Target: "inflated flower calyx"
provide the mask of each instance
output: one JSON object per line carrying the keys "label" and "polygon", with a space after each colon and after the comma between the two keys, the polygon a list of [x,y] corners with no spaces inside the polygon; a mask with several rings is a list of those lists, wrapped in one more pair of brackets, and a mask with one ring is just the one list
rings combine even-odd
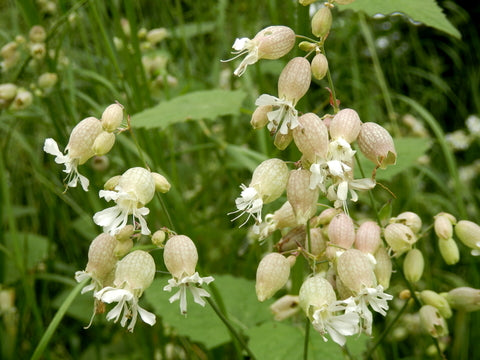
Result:
{"label": "inflated flower calyx", "polygon": [[35,25],[30,29],[29,34],[29,40],[34,43],[41,43],[45,42],[47,35],[45,30],[42,26],[38,25]]}
{"label": "inflated flower calyx", "polygon": [[319,193],[318,187],[312,190],[309,185],[310,183],[310,176],[311,174],[308,170],[302,169],[292,170],[288,179],[287,190],[287,198],[291,205],[297,220],[298,224],[305,224],[310,218],[314,216],[316,212]]}
{"label": "inflated flower calyx", "polygon": [[472,249],[472,255],[476,256],[480,255],[480,226],[472,221],[466,220],[460,220],[455,226],[454,230],[458,238],[463,244]]}
{"label": "inflated flower calyx", "polygon": [[155,184],[155,190],[161,193],[166,193],[170,190],[171,186],[167,179],[162,175],[158,173],[154,172],[152,172],[152,176]]}
{"label": "inflated flower calyx", "polygon": [[327,128],[321,119],[315,113],[306,113],[298,118],[299,125],[293,131],[293,138],[298,149],[303,155],[305,161],[312,163],[319,159],[325,159],[327,154],[329,141]]}
{"label": "inflated flower calyx", "polygon": [[344,213],[340,213],[331,220],[327,230],[329,242],[329,245],[327,249],[327,257],[332,261],[335,259],[337,252],[347,250],[351,248],[355,240],[355,230],[354,226],[353,221],[349,216]]}
{"label": "inflated flower calyx", "polygon": [[311,23],[312,30],[312,34],[320,38],[328,34],[330,30],[332,23],[332,15],[331,10],[329,6],[324,6],[317,11],[312,18]]}
{"label": "inflated flower calyx", "polygon": [[112,177],[104,184],[103,188],[106,190],[112,190],[117,186],[119,181],[121,177],[121,175],[117,175]]}
{"label": "inflated flower calyx", "polygon": [[318,257],[319,256],[323,255],[327,247],[327,240],[323,233],[323,230],[320,228],[311,228],[310,231],[310,239],[309,246],[310,246],[309,250],[311,254]]}
{"label": "inflated flower calyx", "polygon": [[194,274],[197,262],[198,262],[198,255],[196,247],[192,240],[188,237],[184,235],[174,235],[166,242],[163,255],[166,268],[171,273],[174,278],[179,279]]}
{"label": "inflated flower calyx", "polygon": [[306,93],[310,87],[311,79],[311,75],[310,64],[307,59],[300,57],[295,57],[289,61],[280,74],[278,82],[278,90],[279,98],[289,100],[296,104]]}
{"label": "inflated flower calyx", "polygon": [[123,120],[123,106],[117,103],[109,105],[102,114],[101,121],[103,129],[108,132],[113,132],[119,128]]}
{"label": "inflated flower calyx", "polygon": [[155,45],[159,43],[169,36],[168,30],[165,28],[157,28],[149,30],[146,34],[146,41],[150,43],[151,45]]}
{"label": "inflated flower calyx", "polygon": [[152,236],[151,240],[153,244],[157,246],[162,247],[164,243],[166,238],[166,234],[165,231],[161,230],[157,230]]}
{"label": "inflated flower calyx", "polygon": [[46,72],[39,76],[38,81],[38,86],[43,89],[47,89],[51,88],[57,83],[58,79],[58,75],[55,73],[50,73]]}
{"label": "inflated flower calyx", "polygon": [[350,144],[356,140],[359,134],[361,129],[362,123],[358,114],[355,110],[347,108],[339,111],[333,118],[330,122],[329,127],[329,131],[331,138],[335,140],[339,138],[342,138]]}
{"label": "inflated flower calyx", "polygon": [[288,132],[287,134],[283,134],[280,132],[275,133],[274,144],[275,145],[277,149],[282,150],[286,149],[291,142],[292,142],[293,138],[292,132]]}
{"label": "inflated flower calyx", "polygon": [[382,169],[384,169],[389,165],[395,165],[397,156],[393,140],[388,131],[378,124],[371,122],[367,122],[362,124],[357,142],[362,153],[371,161]]}
{"label": "inflated flower calyx", "polygon": [[394,256],[398,257],[399,256],[412,248],[412,245],[417,241],[417,237],[409,227],[405,225],[397,223],[387,225],[384,231],[384,236],[386,241],[394,253]]}
{"label": "inflated flower calyx", "polygon": [[413,212],[407,211],[399,214],[397,217],[390,219],[390,223],[394,223],[395,222],[403,224],[409,227],[413,232],[413,233],[418,234],[421,229],[422,225],[422,221],[418,214],[417,214]]}
{"label": "inflated flower calyx", "polygon": [[476,311],[480,310],[480,289],[476,289],[469,287],[459,287],[449,291],[448,293],[444,295],[452,309],[461,310],[469,312]]}
{"label": "inflated flower calyx", "polygon": [[109,152],[112,148],[114,144],[116,139],[115,134],[106,131],[102,131],[95,139],[95,140],[92,146],[92,150],[94,151],[95,155],[99,156],[104,155]]}
{"label": "inflated flower calyx", "polygon": [[327,306],[336,300],[336,296],[332,286],[322,275],[316,275],[306,279],[302,285],[299,292],[299,305],[303,310],[307,316],[311,319],[315,310],[320,309]]}
{"label": "inflated flower calyx", "polygon": [[14,99],[17,93],[18,88],[15,84],[9,83],[3,83],[5,84],[0,84],[0,105],[1,107],[2,103],[6,103]]}
{"label": "inflated flower calyx", "polygon": [[117,258],[121,258],[130,252],[130,251],[133,247],[133,240],[130,238],[126,240],[121,242],[117,241],[117,244],[114,250],[114,253]]}
{"label": "inflated flower calyx", "polygon": [[292,295],[284,295],[284,296],[275,301],[270,307],[270,309],[273,314],[276,321],[281,321],[295,314],[299,309],[298,302],[299,304],[299,297]]}
{"label": "inflated flower calyx", "polygon": [[451,308],[446,298],[435,292],[431,290],[424,290],[420,292],[420,299],[423,303],[427,305],[431,305],[437,308],[443,318],[447,319],[451,317],[452,313]]}
{"label": "inflated flower calyx", "polygon": [[272,158],[264,161],[254,170],[249,187],[255,188],[261,196],[261,198],[264,204],[274,201],[282,195],[286,186],[289,174],[288,168],[284,161],[276,158]]}
{"label": "inflated flower calyx", "polygon": [[375,288],[377,285],[377,281],[374,272],[372,263],[368,257],[362,251],[355,249],[349,249],[340,255],[337,260],[337,274],[342,283],[351,291],[355,294],[360,293],[365,288]]}
{"label": "inflated flower calyx", "polygon": [[392,276],[393,266],[391,259],[386,248],[382,244],[377,250],[374,255],[375,260],[376,264],[374,268],[374,271],[378,284],[382,286],[384,290],[389,288],[391,276]]}
{"label": "inflated flower calyx", "polygon": [[81,165],[93,156],[95,155],[93,148],[94,141],[102,131],[101,122],[94,117],[89,117],[84,119],[74,127],[70,135],[69,141],[66,147],[69,157],[73,159],[78,159],[78,164]]}
{"label": "inflated flower calyx", "polygon": [[134,233],[134,226],[132,225],[128,225],[123,228],[116,234],[115,235],[116,240],[120,242],[124,242],[130,240]]}
{"label": "inflated flower calyx", "polygon": [[365,253],[374,254],[378,249],[382,243],[381,234],[381,229],[379,225],[374,221],[366,221],[361,224],[357,230],[355,240],[355,248],[360,250]]}
{"label": "inflated flower calyx", "polygon": [[417,249],[412,249],[407,252],[404,261],[403,266],[403,270],[405,278],[411,283],[415,283],[420,280],[423,274],[424,268],[424,259],[423,255],[421,251]]}
{"label": "inflated flower calyx", "polygon": [[453,224],[451,221],[449,216],[445,215],[443,214],[445,213],[438,213],[434,218],[434,229],[436,236],[442,240],[447,240],[453,237]]}
{"label": "inflated flower calyx", "polygon": [[278,253],[270,253],[261,260],[258,266],[256,274],[256,292],[258,300],[262,302],[270,298],[285,285],[288,280],[290,273],[290,264],[286,257]]}
{"label": "inflated flower calyx", "polygon": [[438,309],[431,305],[423,305],[419,311],[421,327],[429,334],[433,337],[436,338],[448,335],[448,327],[446,322],[439,312]]}
{"label": "inflated flower calyx", "polygon": [[251,121],[250,122],[251,126],[255,129],[260,129],[266,126],[268,122],[268,118],[267,114],[273,110],[273,106],[271,105],[264,105],[262,106],[258,106],[252,115]]}
{"label": "inflated flower calyx", "polygon": [[10,110],[16,111],[18,110],[22,110],[28,107],[32,104],[33,100],[33,96],[31,92],[22,88],[19,88],[17,92],[15,97],[10,105]]}
{"label": "inflated flower calyx", "polygon": [[456,242],[453,238],[451,238],[446,240],[440,239],[438,239],[438,246],[442,257],[447,265],[453,265],[457,263],[460,259],[460,254],[458,246]]}
{"label": "inflated flower calyx", "polygon": [[298,225],[287,232],[280,240],[275,246],[279,250],[277,251],[283,252],[292,250],[301,247],[305,246],[306,232],[305,225]]}
{"label": "inflated flower calyx", "polygon": [[321,53],[317,53],[313,59],[312,60],[311,65],[311,69],[313,77],[318,80],[322,80],[324,78],[328,71],[328,61],[325,55]]}

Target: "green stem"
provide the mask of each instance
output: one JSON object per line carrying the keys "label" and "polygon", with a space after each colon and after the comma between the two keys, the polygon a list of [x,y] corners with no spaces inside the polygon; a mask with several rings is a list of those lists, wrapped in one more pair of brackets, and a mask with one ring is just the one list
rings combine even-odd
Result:
{"label": "green stem", "polygon": [[37,346],[30,360],[36,360],[40,358],[51,339],[60,322],[63,318],[66,312],[82,289],[90,279],[85,279],[74,288],[65,300],[60,307],[52,320]]}
{"label": "green stem", "polygon": [[[328,68],[327,71],[327,79],[329,84],[329,88],[331,92],[331,96],[332,100],[331,102],[334,109],[334,113],[336,113],[339,111],[339,107],[337,101],[334,83],[331,75],[330,68]],[[320,47],[322,53],[326,56],[325,49],[323,43]]]}
{"label": "green stem", "polygon": [[303,358],[304,360],[308,360],[308,347],[310,331],[310,322],[308,318],[306,318],[305,330],[304,347],[303,354]]}
{"label": "green stem", "polygon": [[225,325],[228,329],[233,337],[237,340],[242,347],[248,354],[251,360],[256,360],[256,358],[252,351],[249,348],[243,337],[242,337],[230,323],[229,321],[222,312],[213,300],[208,297],[205,297],[206,301],[210,304],[212,308],[220,319]]}
{"label": "green stem", "polygon": [[389,120],[392,122],[394,136],[398,136],[400,133],[398,126],[396,113],[395,112],[390,94],[388,88],[387,82],[384,74],[377,54],[373,37],[370,29],[366,21],[364,12],[359,12],[359,22],[361,31],[364,38],[366,42],[370,55],[372,59],[374,70],[378,83],[380,87],[387,111]]}

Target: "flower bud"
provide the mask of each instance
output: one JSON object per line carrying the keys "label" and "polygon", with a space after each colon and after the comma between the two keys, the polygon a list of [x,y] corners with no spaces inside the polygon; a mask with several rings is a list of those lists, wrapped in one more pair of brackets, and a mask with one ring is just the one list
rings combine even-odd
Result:
{"label": "flower bud", "polygon": [[443,215],[443,213],[439,213],[441,214],[437,214],[434,218],[434,230],[437,236],[438,237],[442,240],[447,240],[453,237],[453,226],[448,216]]}
{"label": "flower bud", "polygon": [[58,79],[58,75],[55,73],[43,73],[38,79],[38,86],[41,88],[46,89],[51,88],[57,83]]}
{"label": "flower bud", "polygon": [[258,300],[262,302],[270,298],[285,285],[288,280],[290,273],[290,265],[286,257],[278,253],[270,253],[261,260],[257,269],[256,276],[256,292]]}
{"label": "flower bud", "polygon": [[293,138],[299,150],[310,164],[311,163],[315,162],[317,158],[325,159],[327,153],[329,141],[327,128],[320,118],[315,113],[307,113],[298,118],[299,125],[293,129]]}
{"label": "flower bud", "polygon": [[319,196],[319,191],[318,187],[312,190],[309,185],[311,173],[307,170],[301,169],[290,171],[287,187],[287,198],[291,205],[295,214],[298,224],[305,224],[316,212],[318,196]]}
{"label": "flower bud", "polygon": [[439,312],[434,306],[430,305],[425,305],[421,307],[419,312],[420,318],[420,323],[422,328],[433,337],[436,338],[448,335],[448,328],[445,319],[441,316]]}
{"label": "flower bud", "polygon": [[317,48],[317,44],[309,41],[303,41],[299,43],[298,47],[302,50],[308,52],[315,50]]}
{"label": "flower bud", "polygon": [[403,224],[407,226],[412,230],[414,234],[417,234],[421,229],[422,225],[422,221],[420,217],[415,213],[414,212],[406,211],[407,212],[403,212],[396,217],[391,219],[390,222],[392,223],[394,222]]}
{"label": "flower bud", "polygon": [[461,242],[468,247],[478,252],[478,249],[480,249],[480,226],[475,223],[471,221],[465,220],[461,220],[456,224],[455,229],[455,233]]}
{"label": "flower bud", "polygon": [[5,84],[0,84],[0,105],[2,101],[7,102],[8,102],[14,99],[17,93],[17,87],[15,84],[9,83],[3,83]]}
{"label": "flower bud", "polygon": [[119,232],[115,234],[115,237],[118,242],[124,242],[130,240],[134,233],[134,226],[130,224],[122,228]]}
{"label": "flower bud", "polygon": [[302,285],[299,292],[299,305],[304,311],[307,316],[312,320],[313,313],[317,310],[327,306],[336,301],[336,296],[332,286],[322,275],[315,275],[315,276],[307,278]]}
{"label": "flower bud", "polygon": [[99,120],[93,117],[88,117],[79,122],[73,129],[70,135],[69,141],[66,147],[69,156],[73,159],[78,158],[79,165],[84,163],[93,156],[95,155],[93,148],[93,144],[96,138],[102,131],[101,124]]}
{"label": "flower bud", "polygon": [[461,310],[469,312],[476,311],[480,310],[480,290],[469,287],[460,287],[453,289],[446,294],[446,298],[450,306],[454,309]]}
{"label": "flower bud", "polygon": [[460,259],[460,255],[458,246],[456,242],[453,238],[452,238],[445,240],[439,239],[438,242],[439,249],[442,256],[447,265],[452,265],[456,264],[459,260]]}
{"label": "flower bud", "polygon": [[151,30],[147,32],[146,36],[146,40],[153,45],[155,45],[159,43],[165,39],[168,35],[168,33],[167,29],[163,28],[157,28]]}
{"label": "flower bud", "polygon": [[12,110],[22,110],[26,108],[32,104],[33,100],[33,95],[28,91],[24,89],[19,89],[13,101],[10,106],[11,111]]}
{"label": "flower bud", "polygon": [[258,59],[278,59],[288,53],[293,47],[295,43],[295,34],[293,30],[286,26],[269,26],[256,34],[252,41],[258,43]]}
{"label": "flower bud", "polygon": [[117,241],[117,244],[114,250],[114,253],[117,258],[121,258],[130,252],[130,251],[133,247],[133,240],[130,238],[128,238],[128,239],[122,242]]}
{"label": "flower bud", "polygon": [[279,98],[289,100],[295,104],[303,97],[310,87],[311,79],[311,75],[310,64],[307,59],[300,57],[295,57],[287,63],[287,64],[280,74],[278,82],[278,90]]}
{"label": "flower bud", "polygon": [[374,288],[377,284],[375,275],[373,269],[372,263],[364,253],[356,249],[349,249],[340,255],[337,260],[337,273],[339,278],[346,288],[353,292],[354,294],[358,294],[363,288]]}
{"label": "flower bud", "polygon": [[194,274],[198,259],[198,255],[196,247],[192,240],[188,237],[184,235],[174,235],[165,243],[163,258],[164,256],[164,262],[167,269],[175,279],[180,279],[186,276],[190,276]]}
{"label": "flower bud", "polygon": [[374,271],[378,284],[382,286],[384,290],[388,288],[390,284],[390,281],[392,273],[392,262],[390,257],[385,247],[381,245],[374,254],[376,263]]}
{"label": "flower bud", "polygon": [[279,130],[275,135],[274,141],[274,145],[278,148],[276,149],[282,150],[286,149],[291,142],[292,142],[293,138],[292,132],[287,132],[287,134],[282,134]]}
{"label": "flower bud", "polygon": [[374,254],[382,243],[381,234],[381,229],[379,225],[374,221],[364,221],[360,226],[357,231],[355,239],[355,248],[360,250],[365,253]]}
{"label": "flower bud", "polygon": [[152,236],[151,240],[153,244],[160,247],[164,245],[163,244],[166,238],[166,234],[165,231],[161,230],[157,230]]}
{"label": "flower bud", "polygon": [[115,134],[109,132],[103,131],[95,138],[95,140],[92,146],[92,149],[96,156],[97,155],[104,155],[109,152],[112,148],[115,142]]}
{"label": "flower bud", "polygon": [[167,179],[162,175],[158,173],[154,172],[152,172],[152,176],[155,183],[155,190],[160,192],[161,193],[166,193],[170,190],[171,186]]}
{"label": "flower bud", "polygon": [[332,23],[332,15],[331,10],[329,6],[324,6],[317,11],[314,15],[311,21],[312,34],[320,38],[326,35],[330,30]]}
{"label": "flower bud", "polygon": [[388,165],[392,165],[396,163],[396,158],[397,156],[393,140],[388,131],[378,124],[372,122],[362,123],[360,132],[357,141],[361,152],[370,160],[384,170]]}
{"label": "flower bud", "polygon": [[328,61],[325,55],[321,53],[317,53],[313,59],[312,58],[311,67],[312,74],[315,79],[320,80],[324,78],[327,73],[328,69]]}
{"label": "flower bud", "polygon": [[106,108],[102,114],[101,121],[103,129],[108,132],[112,132],[116,130],[121,124],[123,120],[123,106],[117,103],[115,103],[110,105]]}
{"label": "flower bud", "polygon": [[452,312],[449,304],[446,298],[433,291],[429,290],[424,290],[420,292],[420,298],[423,303],[427,305],[431,305],[435,307],[439,312],[442,317],[446,319],[450,318],[452,316]]}
{"label": "flower bud", "polygon": [[45,42],[46,38],[47,35],[45,30],[42,26],[38,25],[36,25],[31,28],[29,32],[29,38],[31,42],[37,43],[41,43]]}
{"label": "flower bud", "polygon": [[418,240],[412,230],[408,226],[398,223],[388,224],[384,231],[384,236],[386,241],[393,251],[395,256],[397,257],[411,249],[412,245]]}
{"label": "flower bud", "polygon": [[274,201],[281,196],[285,189],[289,175],[289,171],[287,166],[284,161],[276,158],[272,158],[264,161],[256,167],[252,175],[252,178],[249,186],[255,188],[260,195],[261,193],[262,200],[264,204]]}
{"label": "flower bud", "polygon": [[410,249],[405,257],[403,265],[403,271],[406,279],[411,283],[416,283],[422,277],[424,269],[424,259],[423,255],[421,251],[417,249]]}
{"label": "flower bud", "polygon": [[329,130],[331,137],[335,140],[341,137],[349,143],[351,143],[356,140],[359,133],[361,129],[362,123],[356,111],[352,109],[347,108],[339,111],[330,122]]}
{"label": "flower bud", "polygon": [[272,105],[262,105],[257,107],[252,116],[250,123],[253,128],[254,129],[258,129],[262,128],[267,125],[268,121],[268,119],[267,114],[274,109]]}
{"label": "flower bud", "polygon": [[284,295],[284,296],[275,301],[270,307],[271,312],[274,314],[274,318],[277,322],[285,319],[291,316],[296,313],[299,309],[299,296],[288,295]]}

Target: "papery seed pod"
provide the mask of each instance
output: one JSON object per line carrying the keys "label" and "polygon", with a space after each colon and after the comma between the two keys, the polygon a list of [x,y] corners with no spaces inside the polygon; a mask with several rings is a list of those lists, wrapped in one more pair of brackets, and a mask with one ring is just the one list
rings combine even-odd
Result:
{"label": "papery seed pod", "polygon": [[198,259],[198,255],[196,247],[192,240],[188,237],[184,235],[174,235],[165,244],[163,257],[166,268],[175,279],[180,279],[186,276],[190,276],[194,274]]}
{"label": "papery seed pod", "polygon": [[103,131],[95,138],[95,140],[92,146],[92,150],[94,151],[95,155],[99,155],[99,156],[107,154],[112,148],[115,142],[115,134],[109,132]]}
{"label": "papery seed pod", "polygon": [[317,11],[312,18],[311,23],[312,30],[312,34],[320,38],[326,35],[330,30],[332,23],[332,15],[331,10],[329,6],[324,6]]}
{"label": "papery seed pod", "polygon": [[327,73],[328,69],[328,61],[325,55],[321,53],[317,53],[313,59],[312,58],[311,67],[312,74],[315,79],[320,80],[324,78]]}
{"label": "papery seed pod", "polygon": [[403,266],[403,270],[405,278],[411,283],[416,283],[422,277],[424,269],[424,259],[423,255],[421,251],[417,249],[412,249],[407,252],[404,261]]}
{"label": "papery seed pod", "polygon": [[295,104],[303,97],[310,87],[311,79],[311,75],[310,64],[307,59],[300,57],[296,57],[289,61],[280,74],[278,82],[278,93],[280,99],[286,99],[291,101]]}
{"label": "papery seed pod", "polygon": [[364,288],[373,288],[377,286],[376,276],[375,276],[372,263],[364,253],[356,249],[349,249],[340,255],[337,260],[337,272],[338,276],[342,282],[348,289],[357,294]]}
{"label": "papery seed pod", "polygon": [[273,314],[276,321],[281,321],[295,314],[299,309],[299,296],[289,295],[284,295],[284,296],[275,301],[271,306],[270,304],[270,309]]}
{"label": "papery seed pod", "polygon": [[408,226],[398,223],[388,224],[384,231],[384,236],[386,241],[393,251],[395,256],[397,257],[411,249],[412,245],[418,240],[412,230]]}
{"label": "papery seed pod", "polygon": [[439,311],[441,316],[446,319],[450,318],[452,316],[452,312],[449,304],[446,298],[431,290],[424,290],[420,292],[420,298],[423,303],[427,305],[431,305],[435,307]]}
{"label": "papery seed pod", "polygon": [[438,214],[434,217],[434,230],[437,236],[438,237],[442,240],[446,240],[452,238],[453,234],[453,225],[449,217],[444,215],[442,213]]}
{"label": "papery seed pod", "polygon": [[274,141],[274,145],[278,148],[276,149],[282,150],[286,149],[291,142],[292,142],[293,138],[292,132],[290,131],[286,134],[282,134],[279,130],[275,135]]}
{"label": "papery seed pod", "polygon": [[138,202],[137,206],[141,207],[150,202],[154,196],[155,190],[155,184],[152,176],[150,171],[146,169],[139,167],[135,167],[129,169],[123,173],[119,180],[118,185],[124,192],[128,193],[135,194]]}
{"label": "papery seed pod", "polygon": [[151,240],[153,244],[160,247],[164,245],[163,244],[166,238],[166,234],[165,231],[161,230],[157,230],[152,236]]}
{"label": "papery seed pod", "polygon": [[459,287],[449,291],[445,296],[451,308],[465,311],[469,312],[476,311],[480,310],[480,289],[476,289],[469,287]]}
{"label": "papery seed pod", "polygon": [[370,160],[384,170],[388,165],[392,165],[396,163],[396,158],[397,156],[393,140],[388,131],[378,124],[371,122],[367,122],[362,124],[358,137],[357,142],[362,153]]}
{"label": "papery seed pod", "polygon": [[319,193],[318,187],[312,190],[309,185],[311,173],[307,170],[301,169],[296,170],[291,170],[287,185],[287,198],[291,205],[295,214],[298,224],[305,224],[311,217],[315,215]]}
{"label": "papery seed pod", "polygon": [[328,232],[328,238],[331,244],[333,244],[340,248],[342,248],[346,250],[351,248],[355,240],[355,230],[353,220],[349,216],[344,213],[339,213],[332,219],[328,227],[327,234]]}
{"label": "papery seed pod", "polygon": [[155,268],[155,263],[153,257],[148,252],[141,250],[135,250],[127,255],[117,263],[115,274],[114,285],[131,291],[134,296],[140,297],[145,289],[149,287],[153,281],[156,269]]}
{"label": "papery seed pod", "polygon": [[331,138],[335,140],[341,137],[349,143],[351,143],[356,140],[359,133],[361,129],[362,123],[357,112],[352,109],[347,108],[341,110],[331,119],[329,127],[329,131]]}
{"label": "papery seed pod", "polygon": [[106,233],[102,233],[95,238],[89,246],[88,257],[88,262],[85,269],[86,273],[90,274],[92,278],[99,282],[101,286],[105,286],[110,285],[113,280],[115,267],[118,260],[114,253],[114,250],[118,242],[115,238]]}
{"label": "papery seed pod", "polygon": [[155,190],[160,192],[161,193],[166,193],[170,190],[171,186],[167,179],[162,175],[158,173],[154,172],[151,173],[155,184]]}
{"label": "papery seed pod", "polygon": [[250,123],[253,128],[254,129],[258,129],[262,128],[267,125],[268,121],[268,119],[267,114],[274,109],[272,105],[262,105],[257,107],[252,116]]}
{"label": "papery seed pod", "polygon": [[316,275],[306,279],[302,285],[299,292],[299,305],[304,311],[307,316],[312,320],[313,313],[317,310],[327,306],[335,301],[336,301],[336,296],[332,286],[322,275]]}
{"label": "papery seed pod", "polygon": [[2,100],[3,101],[8,102],[14,99],[17,93],[17,89],[18,89],[16,85],[11,83],[3,83],[5,84],[0,84],[0,104]]}
{"label": "papery seed pod", "polygon": [[249,186],[255,188],[261,197],[264,204],[274,201],[281,196],[285,189],[289,175],[289,171],[287,166],[284,161],[274,158],[263,161],[263,162],[257,166],[252,175],[252,178]]}
{"label": "papery seed pod", "polygon": [[30,29],[29,34],[29,40],[32,42],[37,43],[41,43],[45,41],[47,35],[45,30],[42,26],[38,25],[35,25]]}
{"label": "papery seed pod", "polygon": [[422,221],[420,217],[415,213],[414,212],[406,211],[407,212],[403,212],[396,217],[391,219],[390,221],[391,223],[396,222],[403,224],[407,226],[416,234],[421,230],[422,225]]}
{"label": "papery seed pod", "polygon": [[355,248],[360,250],[365,253],[374,254],[382,243],[381,234],[381,229],[379,225],[374,221],[364,221],[357,230],[355,240]]}
{"label": "papery seed pod", "polygon": [[460,258],[460,254],[458,246],[456,242],[453,238],[452,238],[445,240],[439,239],[438,242],[438,246],[443,259],[447,265],[452,265],[457,264]]}
{"label": "papery seed pod", "polygon": [[420,318],[420,323],[422,328],[433,337],[436,338],[448,335],[448,328],[445,319],[441,316],[439,312],[434,306],[430,305],[425,305],[421,307],[419,312]]}
{"label": "papery seed pod", "polygon": [[102,129],[101,122],[97,119],[93,117],[88,117],[79,122],[72,131],[70,135],[69,141],[66,147],[69,156],[73,159],[78,158],[79,165],[84,163],[93,156],[95,155],[93,148],[93,144],[97,136],[103,131]]}
{"label": "papery seed pod", "polygon": [[252,40],[253,41],[258,43],[258,59],[278,59],[288,53],[293,47],[295,43],[295,34],[293,30],[286,26],[270,26],[258,32]]}
{"label": "papery seed pod", "polygon": [[460,241],[465,245],[470,248],[476,250],[480,249],[480,226],[475,223],[471,221],[465,220],[461,220],[456,224],[455,229],[455,233]]}
{"label": "papery seed pod", "polygon": [[57,83],[58,79],[58,75],[55,73],[50,73],[46,72],[39,76],[38,81],[38,86],[41,88],[46,89],[51,88]]}
{"label": "papery seed pod", "polygon": [[102,126],[105,131],[112,132],[116,130],[121,124],[123,120],[123,106],[117,103],[115,103],[110,105],[106,108],[102,114],[101,120]]}
{"label": "papery seed pod", "polygon": [[375,257],[376,263],[374,271],[378,284],[382,286],[384,290],[388,289],[392,273],[392,268],[393,268],[391,259],[386,249],[382,244],[377,250],[374,255]]}
{"label": "papery seed pod", "polygon": [[324,253],[327,247],[327,241],[323,234],[323,230],[320,228],[311,228],[310,231],[310,248],[309,250],[311,254],[318,257]]}
{"label": "papery seed pod", "polygon": [[278,253],[271,253],[262,258],[257,269],[256,276],[256,292],[258,300],[262,302],[270,298],[285,285],[288,280],[290,273],[290,265],[286,257]]}
{"label": "papery seed pod", "polygon": [[327,154],[329,141],[327,128],[319,117],[313,113],[306,113],[298,118],[299,125],[293,129],[293,138],[298,148],[308,162],[312,163],[316,161],[316,159],[325,159]]}
{"label": "papery seed pod", "polygon": [[280,240],[275,246],[279,252],[283,252],[292,250],[301,247],[305,246],[306,232],[305,225],[299,225],[288,231]]}

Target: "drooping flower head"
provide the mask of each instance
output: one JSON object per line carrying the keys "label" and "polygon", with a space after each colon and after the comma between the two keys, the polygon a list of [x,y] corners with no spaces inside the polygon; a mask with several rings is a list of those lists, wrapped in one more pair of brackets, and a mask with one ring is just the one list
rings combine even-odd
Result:
{"label": "drooping flower head", "polygon": [[103,227],[104,231],[113,235],[126,226],[128,219],[130,215],[139,221],[142,234],[147,235],[151,233],[143,216],[149,214],[149,208],[143,207],[152,200],[155,192],[155,182],[154,178],[149,170],[139,167],[135,167],[128,170],[118,178],[118,183],[113,190],[101,190],[98,195],[104,198],[108,201],[114,200],[116,205],[96,213],[93,218],[96,224]]}
{"label": "drooping flower head", "polygon": [[233,52],[236,56],[228,61],[235,59],[241,55],[248,54],[234,72],[234,75],[241,76],[245,71],[247,66],[255,63],[261,59],[277,59],[287,54],[293,47],[295,43],[295,33],[289,27],[283,26],[270,26],[257,33],[253,39],[243,38],[237,38],[232,46],[235,51]]}
{"label": "drooping flower head", "polygon": [[95,293],[94,297],[105,303],[110,303],[114,302],[118,303],[107,315],[107,320],[112,320],[116,322],[121,318],[120,323],[123,328],[129,319],[131,319],[127,329],[132,333],[139,313],[142,320],[150,325],[154,325],[156,321],[154,314],[147,311],[138,305],[138,301],[145,289],[149,287],[154,279],[155,271],[155,263],[153,258],[148,252],[141,250],[135,250],[127,255],[121,260],[117,264],[113,286],[108,286]]}
{"label": "drooping flower head", "polygon": [[164,262],[167,269],[173,277],[163,289],[170,292],[175,287],[179,287],[179,291],[169,298],[170,303],[179,300],[181,313],[186,315],[187,311],[187,301],[186,292],[188,288],[194,297],[194,302],[204,307],[205,301],[201,298],[211,296],[207,291],[201,288],[196,285],[208,284],[215,279],[210,276],[201,278],[195,270],[198,259],[198,255],[196,247],[192,240],[188,237],[184,235],[174,235],[167,242],[164,249]]}

